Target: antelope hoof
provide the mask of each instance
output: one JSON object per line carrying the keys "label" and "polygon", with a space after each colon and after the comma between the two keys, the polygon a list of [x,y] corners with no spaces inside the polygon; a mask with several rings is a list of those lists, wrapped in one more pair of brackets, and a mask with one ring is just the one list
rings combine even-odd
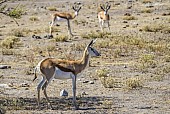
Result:
{"label": "antelope hoof", "polygon": [[51,110],[55,110],[54,109],[51,105],[50,108]]}
{"label": "antelope hoof", "polygon": [[44,38],[50,39],[53,38],[53,35],[48,35],[44,36]]}
{"label": "antelope hoof", "polygon": [[79,110],[79,106],[75,105],[77,106],[74,106],[74,110]]}
{"label": "antelope hoof", "polygon": [[49,109],[54,110],[54,109],[51,103],[48,103],[47,105],[47,109],[48,107]]}
{"label": "antelope hoof", "polygon": [[39,106],[37,106],[37,110],[41,110],[41,107]]}
{"label": "antelope hoof", "polygon": [[73,37],[74,36],[71,32],[70,36]]}

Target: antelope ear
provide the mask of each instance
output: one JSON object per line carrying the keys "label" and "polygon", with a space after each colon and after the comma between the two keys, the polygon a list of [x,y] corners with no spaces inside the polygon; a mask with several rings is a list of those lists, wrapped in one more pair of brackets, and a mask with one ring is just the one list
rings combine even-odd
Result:
{"label": "antelope ear", "polygon": [[93,44],[93,40],[89,43],[88,47],[89,47]]}
{"label": "antelope ear", "polygon": [[74,10],[75,10],[73,5],[72,8]]}
{"label": "antelope ear", "polygon": [[111,6],[109,4],[109,7],[107,9],[109,10]]}
{"label": "antelope ear", "polygon": [[79,11],[81,8],[80,6]]}
{"label": "antelope ear", "polygon": [[103,6],[100,6],[101,9],[104,10]]}
{"label": "antelope ear", "polygon": [[89,47],[95,43],[97,39],[95,39],[91,41],[88,46],[89,46]]}
{"label": "antelope ear", "polygon": [[93,40],[93,44],[96,42],[97,38]]}

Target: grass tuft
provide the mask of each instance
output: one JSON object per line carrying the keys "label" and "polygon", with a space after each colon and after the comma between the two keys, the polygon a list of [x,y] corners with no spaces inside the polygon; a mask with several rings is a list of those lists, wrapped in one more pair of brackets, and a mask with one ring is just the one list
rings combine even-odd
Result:
{"label": "grass tuft", "polygon": [[157,32],[170,33],[170,27],[166,25],[162,24],[154,24],[150,25],[147,25],[142,28],[142,31],[149,32]]}
{"label": "grass tuft", "polygon": [[152,3],[152,0],[143,0],[142,3],[146,4],[147,3]]}
{"label": "grass tuft", "polygon": [[97,38],[109,38],[111,35],[111,33],[105,32],[94,32],[92,31],[88,34],[81,34],[81,37],[86,39]]}
{"label": "grass tuft", "polygon": [[126,86],[130,89],[134,89],[141,88],[143,84],[141,80],[138,78],[128,78],[126,81]]}
{"label": "grass tuft", "polygon": [[35,21],[39,21],[39,18],[35,16],[31,16],[29,19],[29,20],[34,22]]}
{"label": "grass tuft", "polygon": [[140,12],[143,13],[152,13],[154,11],[152,9],[148,8],[144,9]]}
{"label": "grass tuft", "polygon": [[57,8],[55,7],[51,7],[53,6],[46,8],[50,11],[57,11]]}
{"label": "grass tuft", "polygon": [[98,76],[101,82],[105,88],[113,88],[115,80],[110,76],[108,76],[109,71],[107,70],[109,69],[102,69],[95,71],[97,72],[97,76]]}
{"label": "grass tuft", "polygon": [[124,15],[123,20],[136,20],[138,19],[134,16],[125,16]]}
{"label": "grass tuft", "polygon": [[11,37],[8,37],[1,41],[1,47],[4,48],[9,49],[13,48],[19,44],[20,40],[19,38],[13,36],[9,36]]}
{"label": "grass tuft", "polygon": [[54,40],[57,42],[64,42],[68,40],[69,39],[67,35],[56,35],[58,36],[54,37]]}

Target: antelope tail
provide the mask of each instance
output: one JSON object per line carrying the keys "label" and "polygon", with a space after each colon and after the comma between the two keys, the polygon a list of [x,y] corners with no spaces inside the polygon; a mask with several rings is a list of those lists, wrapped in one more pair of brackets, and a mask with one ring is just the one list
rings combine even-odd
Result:
{"label": "antelope tail", "polygon": [[36,70],[37,72],[37,67],[35,67],[34,72],[34,77],[33,82],[37,77]]}

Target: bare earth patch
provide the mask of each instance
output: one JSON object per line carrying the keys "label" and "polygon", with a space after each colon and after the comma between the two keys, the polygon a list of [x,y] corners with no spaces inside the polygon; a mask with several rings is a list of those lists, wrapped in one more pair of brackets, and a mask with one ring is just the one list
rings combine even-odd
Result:
{"label": "bare earth patch", "polygon": [[[110,0],[111,7],[109,11],[110,18],[110,32],[105,28],[104,33],[100,32],[97,15],[97,9],[103,1],[101,0],[96,1],[92,0],[80,0],[82,4],[82,8],[76,18],[70,22],[74,36],[70,38],[67,35],[67,22],[59,22],[53,28],[54,38],[49,39],[43,36],[49,35],[49,24],[51,20],[50,14],[56,11],[66,11],[73,12],[72,5],[79,0],[53,0],[48,1],[40,0],[20,0],[16,1],[7,2],[8,7],[14,7],[21,4],[26,12],[20,19],[17,19],[19,26],[10,18],[1,14],[0,15],[0,113],[15,114],[25,114],[30,113],[41,114],[59,114],[57,113],[72,114],[88,113],[99,114],[136,114],[140,113],[155,114],[166,114],[170,113],[170,41],[170,29],[168,25],[170,24],[170,4],[169,0],[143,0],[133,1],[131,9],[128,5],[127,0]],[[96,58],[91,58],[89,65],[79,76],[77,82],[77,102],[80,108],[79,110],[73,110],[72,99],[72,84],[71,80],[52,80],[47,89],[48,95],[50,97],[50,101],[54,107],[54,110],[50,110],[44,95],[41,92],[41,110],[37,109],[37,92],[36,88],[41,78],[40,74],[38,74],[38,78],[33,83],[32,81],[34,77],[33,71],[38,62],[45,58],[52,57],[63,59],[76,60],[81,58],[84,48],[91,40],[97,38],[96,44],[94,45],[101,54],[101,56]],[[68,97],[60,97],[60,92],[63,88],[68,91]],[[33,35],[38,36],[40,37],[33,37]]]}

